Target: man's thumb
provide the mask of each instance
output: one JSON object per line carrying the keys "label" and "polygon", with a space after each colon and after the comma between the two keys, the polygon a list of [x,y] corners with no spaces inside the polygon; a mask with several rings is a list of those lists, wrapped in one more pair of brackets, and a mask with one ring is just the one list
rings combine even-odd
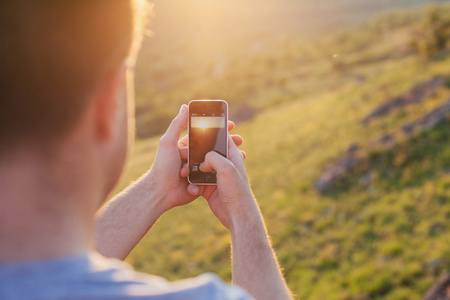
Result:
{"label": "man's thumb", "polygon": [[162,136],[161,141],[167,141],[168,143],[175,144],[177,143],[180,136],[183,130],[186,126],[188,122],[188,112],[187,114],[188,109],[186,105],[184,104],[183,104],[180,109],[179,113],[172,121],[163,137]]}
{"label": "man's thumb", "polygon": [[210,151],[205,157],[205,161],[200,165],[200,170],[203,172],[210,172],[215,170],[216,172],[221,174],[234,172],[236,171],[234,166],[232,162],[226,158],[214,151]]}

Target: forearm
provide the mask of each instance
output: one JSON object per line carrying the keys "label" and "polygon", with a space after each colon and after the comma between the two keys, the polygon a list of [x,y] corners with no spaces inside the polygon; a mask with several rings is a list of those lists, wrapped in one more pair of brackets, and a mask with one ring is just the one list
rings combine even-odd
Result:
{"label": "forearm", "polygon": [[152,176],[148,173],[117,196],[102,207],[97,214],[96,223],[96,250],[104,256],[109,257],[117,258],[122,260],[126,258],[131,251],[143,237],[162,214],[165,211],[163,207],[164,196],[154,185],[154,181],[148,177]]}
{"label": "forearm", "polygon": [[232,243],[232,253],[233,283],[245,288],[248,292],[258,300],[265,299],[292,299],[291,294],[285,282],[276,258],[270,243],[263,219],[255,203],[254,212],[249,214],[247,220],[242,219],[235,225],[231,231]]}

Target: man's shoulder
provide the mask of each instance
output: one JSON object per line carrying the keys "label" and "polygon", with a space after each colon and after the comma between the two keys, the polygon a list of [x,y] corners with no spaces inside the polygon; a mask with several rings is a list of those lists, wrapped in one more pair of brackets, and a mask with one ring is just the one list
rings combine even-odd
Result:
{"label": "man's shoulder", "polygon": [[0,299],[7,299],[115,299],[249,299],[248,295],[240,288],[225,283],[215,275],[207,273],[194,278],[171,282],[159,277],[136,272],[129,265],[118,260],[105,258],[98,254],[93,253],[88,255],[64,259],[22,263],[9,263],[0,265]]}

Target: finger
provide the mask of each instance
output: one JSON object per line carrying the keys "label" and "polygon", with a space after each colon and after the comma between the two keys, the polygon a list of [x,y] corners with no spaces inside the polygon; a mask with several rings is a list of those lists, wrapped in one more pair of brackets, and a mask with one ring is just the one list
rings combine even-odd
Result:
{"label": "finger", "polygon": [[179,113],[173,120],[169,126],[169,127],[164,135],[161,139],[161,143],[165,144],[176,145],[179,138],[183,130],[186,126],[188,121],[188,115],[187,111],[188,111],[187,107],[184,103],[180,109]]}
{"label": "finger", "polygon": [[183,148],[179,148],[179,150],[180,156],[182,160],[187,160],[188,158],[188,147],[181,147]]}
{"label": "finger", "polygon": [[247,156],[245,151],[241,150],[241,152],[243,156],[243,157],[245,160]]}
{"label": "finger", "polygon": [[241,151],[236,144],[233,139],[229,135],[228,148],[228,157],[236,167],[238,170],[244,172],[245,168],[244,157]]}
{"label": "finger", "polygon": [[187,189],[188,193],[193,196],[196,196],[200,194],[200,187],[196,185],[190,184]]}
{"label": "finger", "polygon": [[180,170],[180,177],[186,178],[189,174],[189,166],[187,164],[183,164],[182,168]]}
{"label": "finger", "polygon": [[238,147],[242,145],[243,143],[243,138],[241,136],[237,135],[231,135],[231,137],[235,143]]}
{"label": "finger", "polygon": [[235,123],[233,121],[229,120],[228,121],[228,131],[230,131],[234,129],[235,127]]}
{"label": "finger", "polygon": [[200,170],[203,172],[211,172],[215,170],[218,174],[231,172],[234,168],[235,169],[233,164],[226,158],[214,151],[210,151],[212,152],[207,153],[205,157],[205,161],[200,165]]}
{"label": "finger", "polygon": [[188,137],[187,135],[185,136],[181,139],[180,139],[178,143],[179,147],[183,147],[188,146]]}
{"label": "finger", "polygon": [[236,143],[232,137],[230,135],[228,138],[228,150],[229,156],[233,156],[237,157],[240,151]]}

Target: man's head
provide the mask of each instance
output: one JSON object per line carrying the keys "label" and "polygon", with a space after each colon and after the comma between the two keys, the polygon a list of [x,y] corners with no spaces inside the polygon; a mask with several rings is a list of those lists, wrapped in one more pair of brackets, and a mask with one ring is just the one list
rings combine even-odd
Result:
{"label": "man's head", "polygon": [[[1,62],[0,79],[0,155],[13,151],[18,148],[37,144],[56,145],[62,141],[80,125],[90,106],[92,112],[97,111],[97,124],[91,124],[93,130],[99,129],[99,139],[103,138],[116,149],[107,149],[109,154],[122,156],[126,145],[126,124],[125,77],[127,67],[126,60],[135,55],[140,38],[139,12],[146,1],[132,0],[5,0],[0,2],[0,58]],[[114,169],[120,169],[121,156],[115,159],[111,158],[117,165]]]}

